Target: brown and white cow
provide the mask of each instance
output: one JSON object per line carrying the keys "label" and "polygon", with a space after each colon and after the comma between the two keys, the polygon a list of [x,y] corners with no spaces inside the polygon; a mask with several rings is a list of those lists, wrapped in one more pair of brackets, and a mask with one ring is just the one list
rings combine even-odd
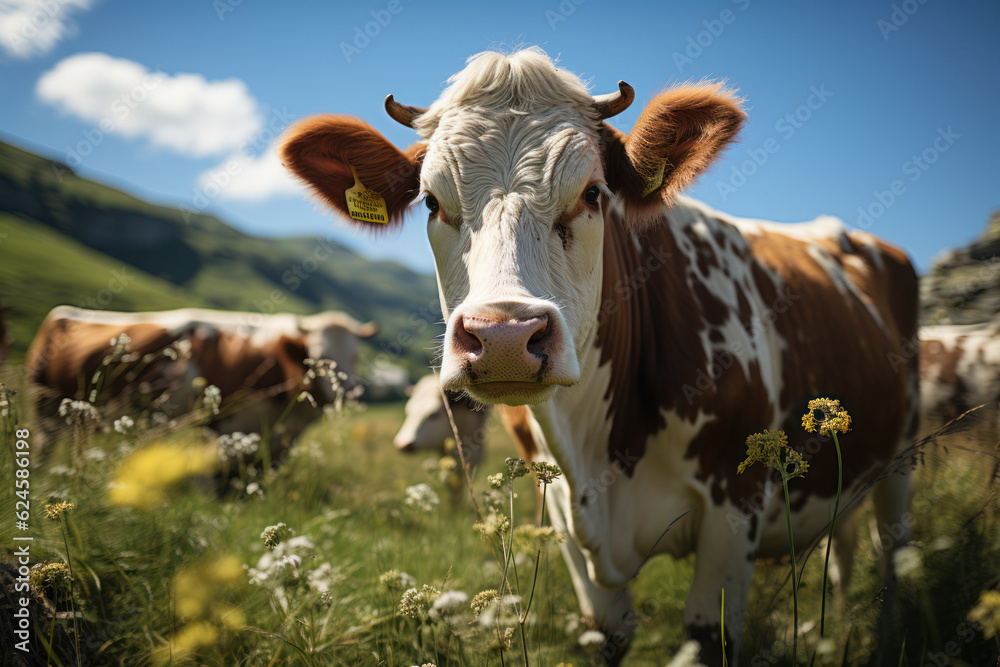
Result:
{"label": "brown and white cow", "polygon": [[[789,547],[781,494],[761,465],[737,475],[748,435],[770,428],[786,430],[791,445],[810,456],[810,473],[790,485],[794,535],[799,547],[811,543],[828,527],[837,484],[836,452],[829,441],[804,433],[799,422],[809,399],[827,395],[840,398],[855,420],[852,432],[843,436],[845,497],[861,491],[877,477],[917,428],[918,359],[894,364],[917,329],[917,277],[905,254],[866,233],[848,231],[832,217],[793,226],[734,218],[679,195],[735,137],[745,118],[738,99],[719,84],[685,85],[659,94],[647,104],[630,133],[622,134],[604,121],[629,105],[634,92],[622,82],[617,93],[593,98],[576,75],[557,67],[537,48],[511,54],[485,53],[474,57],[427,110],[385,101],[391,117],[416,129],[422,140],[401,152],[366,122],[347,116],[320,116],[301,121],[288,131],[281,150],[284,163],[332,210],[348,216],[345,193],[357,179],[384,199],[390,224],[400,224],[414,198],[423,198],[447,328],[441,368],[442,385],[488,404],[528,405],[539,458],[559,464],[564,474],[547,496],[554,526],[571,537],[562,544],[582,609],[609,637],[603,653],[613,663],[621,658],[637,624],[626,586],[649,555],[697,553],[694,578],[683,616],[688,633],[702,642],[702,661],[720,665],[720,592],[725,588],[725,623],[731,665],[735,663],[754,558],[786,554]],[[880,524],[905,535],[910,472],[903,470],[884,479],[873,491]],[[361,227],[382,228],[378,223],[354,220]],[[887,576],[893,580],[891,551],[887,556]]]}
{"label": "brown and white cow", "polygon": [[[304,385],[305,360],[333,359],[349,377],[346,389],[353,387],[360,338],[376,333],[373,323],[361,324],[345,313],[331,311],[309,316],[218,311],[198,309],[134,313],[98,311],[60,305],[47,315],[29,348],[26,361],[27,374],[39,394],[39,417],[50,429],[62,398],[88,398],[93,375],[110,351],[110,340],[124,333],[130,337],[132,361],[103,391],[110,400],[124,399],[126,412],[142,393],[146,403],[159,398],[157,410],[174,419],[194,407],[201,391],[192,384],[196,377],[219,388],[222,400],[219,413],[210,426],[221,433],[266,431],[305,387],[320,405],[335,401],[333,385],[320,379],[311,386]],[[271,441],[272,460],[276,460],[305,427],[323,413],[306,402],[299,402],[275,430]],[[154,354],[179,341],[190,341],[190,358],[171,358]],[[150,353],[156,358],[149,366],[140,359]]]}
{"label": "brown and white cow", "polygon": [[998,430],[998,409],[1000,402],[1000,321],[979,324],[926,326],[919,329],[920,349],[921,397],[922,411],[926,419],[936,425],[956,418],[966,411],[983,405],[985,421],[992,427],[990,437],[995,441]]}

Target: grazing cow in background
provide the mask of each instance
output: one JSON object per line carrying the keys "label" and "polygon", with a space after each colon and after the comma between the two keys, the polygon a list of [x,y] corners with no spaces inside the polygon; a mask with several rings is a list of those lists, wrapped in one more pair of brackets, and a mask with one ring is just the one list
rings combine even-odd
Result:
{"label": "grazing cow in background", "polygon": [[[788,225],[735,218],[679,195],[731,143],[745,119],[738,98],[718,84],[685,85],[659,94],[649,102],[627,136],[604,122],[630,105],[635,93],[622,81],[618,92],[593,98],[576,75],[557,67],[537,48],[506,55],[488,52],[472,58],[429,109],[385,101],[390,116],[417,131],[422,140],[402,152],[368,124],[350,115],[303,119],[287,131],[281,150],[283,161],[330,208],[369,230],[400,223],[415,197],[424,199],[446,328],[440,378],[443,385],[487,404],[526,405],[538,459],[556,463],[564,472],[546,496],[554,527],[569,536],[561,544],[583,611],[609,638],[600,651],[610,663],[622,659],[637,623],[626,587],[649,555],[697,553],[693,582],[682,617],[688,634],[701,642],[703,663],[722,664],[720,617],[722,589],[729,664],[735,665],[754,559],[788,553],[783,497],[762,465],[737,475],[748,435],[767,429],[785,429],[791,445],[810,458],[809,474],[790,483],[793,531],[798,548],[811,543],[828,528],[837,488],[837,456],[831,440],[804,433],[800,421],[809,398],[839,397],[853,418],[853,430],[839,439],[844,453],[844,498],[863,493],[873,484],[879,525],[897,529],[894,547],[906,542],[910,471],[886,468],[917,430],[919,396],[918,358],[902,349],[917,334],[917,275],[904,253],[864,232],[848,232],[836,218]],[[892,599],[893,549],[886,550],[884,563]],[[359,199],[355,180],[369,190]]]}
{"label": "grazing cow in background", "polygon": [[[433,374],[422,377],[413,387],[411,394],[404,408],[406,418],[392,441],[399,451],[407,453],[423,451],[434,451],[442,454],[449,453],[461,466],[461,460],[456,449],[448,449],[446,443],[450,439],[454,442],[455,435],[448,417],[437,377]],[[485,452],[488,420],[491,412],[489,407],[460,393],[446,391],[458,435],[465,448],[465,460],[473,470],[479,466]],[[535,446],[531,434],[527,411],[523,408],[497,406],[499,414],[506,430],[515,443],[519,457],[530,463],[535,456]],[[536,524],[541,522],[541,505],[539,501],[536,508]]]}
{"label": "grazing cow in background", "polygon": [[[29,348],[26,361],[27,376],[39,392],[38,415],[49,431],[56,418],[62,398],[88,398],[94,374],[111,351],[110,340],[124,333],[132,340],[123,373],[111,377],[116,368],[109,367],[102,392],[109,400],[124,399],[124,413],[129,415],[139,399],[172,419],[196,407],[201,390],[192,385],[196,377],[219,388],[222,401],[219,413],[210,424],[219,433],[266,431],[305,388],[320,406],[336,401],[335,388],[323,377],[308,385],[306,360],[333,359],[348,377],[343,383],[345,391],[354,388],[359,338],[374,335],[374,324],[361,324],[343,312],[326,312],[308,316],[232,312],[195,309],[133,313],[97,311],[60,305],[47,315]],[[274,432],[270,445],[274,462],[304,428],[323,413],[306,401],[297,403]],[[183,340],[191,355],[157,354]]]}
{"label": "grazing cow in background", "polygon": [[[454,436],[436,376],[432,374],[423,377],[415,384],[404,408],[405,419],[393,440],[394,445],[400,452],[411,453],[422,451],[436,451],[443,454],[448,452],[460,462],[458,451],[446,449],[446,441]],[[481,462],[485,448],[489,409],[460,394],[448,393],[448,398],[458,434],[463,444],[466,462],[474,469]]]}
{"label": "grazing cow in background", "polygon": [[998,422],[998,403],[1000,399],[1000,321],[980,324],[924,326],[919,330],[920,346],[921,400],[924,417],[937,425],[948,421],[977,406],[985,405],[983,416],[991,427],[992,444],[996,444],[996,438],[1000,429]]}

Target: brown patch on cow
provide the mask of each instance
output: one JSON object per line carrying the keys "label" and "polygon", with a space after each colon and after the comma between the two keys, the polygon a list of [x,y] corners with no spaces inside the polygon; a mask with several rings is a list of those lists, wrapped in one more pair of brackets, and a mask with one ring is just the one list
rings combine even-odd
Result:
{"label": "brown patch on cow", "polygon": [[[921,380],[927,379],[932,369],[936,369],[937,387],[946,387],[948,391],[947,397],[934,406],[942,417],[949,419],[957,417],[963,412],[973,407],[967,399],[968,390],[958,367],[965,353],[966,336],[958,336],[954,347],[947,347],[939,340],[921,340],[920,345],[921,364],[920,366]],[[980,348],[980,354],[984,351]]]}
{"label": "brown patch on cow", "polygon": [[[419,173],[426,147],[425,143],[416,144],[401,152],[380,133],[362,120],[350,116],[320,115],[299,121],[286,131],[279,150],[284,166],[309,187],[316,198],[354,224],[377,230],[399,224],[419,190]],[[380,194],[385,201],[390,220],[389,225],[353,220],[348,216],[345,191],[354,185],[353,167],[364,185]]]}
{"label": "brown patch on cow", "polygon": [[497,405],[493,408],[498,412],[505,429],[513,441],[521,458],[528,463],[532,462],[538,452],[538,448],[530,427],[530,412],[526,407],[522,406],[515,407],[503,405]]}
{"label": "brown patch on cow", "polygon": [[283,395],[290,400],[296,397],[301,386],[305,371],[303,362],[307,357],[304,335],[294,338],[284,335],[265,346],[259,346],[247,338],[223,331],[212,331],[206,336],[195,330],[192,336],[192,357],[197,360],[198,371],[208,383],[218,386],[224,398],[262,392],[272,396]]}
{"label": "brown patch on cow", "polygon": [[[198,326],[174,334],[155,324],[106,325],[67,319],[45,320],[29,350],[26,365],[31,381],[47,392],[63,397],[87,398],[94,374],[111,351],[110,339],[124,333],[131,337],[130,360],[126,369],[102,386],[102,394],[125,395],[129,387],[136,393],[141,385],[147,387],[151,395],[170,389],[170,380],[181,380],[180,373],[164,379],[163,368],[170,363],[190,363],[207,383],[218,386],[224,400],[239,400],[251,394],[280,395],[284,401],[294,399],[305,374],[304,361],[307,357],[304,336],[294,338],[283,336],[263,348],[243,337]],[[191,359],[186,362],[175,362],[161,356],[146,366],[138,362],[143,356],[159,352],[169,345],[181,339],[191,340]]]}
{"label": "brown patch on cow", "polygon": [[[868,479],[892,456],[910,424],[908,420],[919,371],[918,355],[905,354],[903,344],[915,338],[917,329],[917,276],[903,252],[877,241],[881,270],[868,253],[855,252],[859,246],[847,236],[847,242],[823,241],[824,248],[843,265],[848,276],[881,316],[881,323],[854,293],[842,294],[821,264],[807,252],[807,242],[767,231],[748,238],[755,259],[776,275],[793,296],[786,311],[775,316],[772,326],[786,343],[781,362],[783,371],[780,407],[791,412],[782,426],[788,436],[790,445],[809,456],[810,470],[805,479],[796,479],[791,483],[803,493],[800,504],[812,493],[828,498],[837,492],[837,457],[831,441],[803,431],[800,420],[808,400],[818,396],[837,397],[852,416],[852,431],[839,437],[844,461],[844,482],[847,487],[861,478]],[[753,275],[767,305],[779,302],[778,288],[767,272],[755,268]],[[842,259],[848,252],[865,263],[864,271]]]}
{"label": "brown patch on cow", "polygon": [[[652,228],[645,234],[643,250],[637,249],[622,220],[609,213],[605,222],[602,304],[598,325],[597,345],[600,349],[600,365],[611,363],[611,381],[604,398],[610,401],[608,416],[612,423],[608,447],[609,461],[618,461],[628,476],[633,474],[635,464],[644,456],[648,439],[666,426],[660,410],[675,409],[683,418],[694,419],[698,409],[683,397],[683,387],[696,385],[698,372],[708,361],[699,333],[706,328],[702,316],[702,305],[688,287],[689,260],[679,250],[668,224]],[[635,279],[643,271],[648,271],[650,277],[642,283]]]}
{"label": "brown patch on cow", "polygon": [[704,277],[708,276],[710,268],[717,268],[719,264],[715,249],[709,241],[697,232],[690,226],[685,226],[683,232],[694,248],[696,255],[696,263],[699,273]]}
{"label": "brown patch on cow", "polygon": [[[770,426],[778,410],[789,413],[783,425],[792,446],[806,453],[812,465],[807,479],[792,482],[803,492],[800,504],[810,495],[832,496],[836,491],[836,455],[833,447],[802,430],[800,420],[808,400],[820,396],[839,397],[854,419],[853,431],[841,438],[845,464],[844,484],[871,478],[875,469],[889,460],[910,424],[910,399],[919,368],[916,355],[904,355],[902,345],[915,336],[917,321],[917,278],[904,254],[889,245],[878,244],[880,270],[867,252],[854,254],[855,244],[822,243],[831,255],[844,255],[846,248],[867,265],[861,270],[840,258],[848,277],[883,318],[885,328],[854,293],[842,294],[823,266],[808,253],[806,242],[767,231],[747,238],[751,251],[743,261],[730,253],[718,258],[724,267],[727,261],[751,262],[750,273],[764,306],[775,310],[755,325],[749,300],[741,295],[734,314],[702,285],[687,286],[688,260],[676,250],[667,221],[644,234],[647,247],[663,246],[675,251],[670,263],[637,290],[616,290],[616,285],[625,285],[650,253],[636,249],[620,221],[609,218],[605,233],[605,270],[602,300],[605,306],[597,334],[602,364],[611,362],[611,382],[607,393],[612,430],[608,446],[610,460],[620,460],[628,473],[645,452],[648,439],[666,426],[660,412],[672,410],[681,418],[692,422],[700,411],[710,417],[689,445],[685,456],[699,460],[698,478],[709,484],[714,503],[727,497],[734,503],[751,498],[764,478],[765,468],[756,465],[740,476],[735,471],[745,456],[745,438]],[[786,344],[782,354],[779,405],[769,400],[761,366],[752,357],[746,369],[724,346],[706,357],[701,334],[708,322],[722,322],[733,314],[761,345],[771,344],[766,337],[777,333]]]}
{"label": "brown patch on cow", "polygon": [[[162,327],[154,324],[112,325],[97,324],[66,319],[45,319],[29,348],[25,362],[30,380],[36,384],[56,392],[62,397],[86,398],[94,373],[112,350],[110,340],[125,332],[132,339],[131,352],[138,359],[145,355],[158,352],[177,339]],[[120,393],[130,381],[127,373],[122,373],[111,383],[104,386],[113,393]],[[162,361],[147,367],[141,378],[155,375]]]}

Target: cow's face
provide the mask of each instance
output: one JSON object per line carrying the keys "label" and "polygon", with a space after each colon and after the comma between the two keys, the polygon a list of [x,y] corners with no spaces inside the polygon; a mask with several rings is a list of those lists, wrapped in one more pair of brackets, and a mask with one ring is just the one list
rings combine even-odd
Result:
{"label": "cow's face", "polygon": [[428,235],[434,252],[443,310],[447,318],[441,372],[441,383],[447,390],[465,390],[482,402],[536,403],[546,399],[558,386],[569,386],[580,380],[579,355],[593,332],[600,298],[603,209],[609,201],[595,125],[573,109],[561,109],[544,116],[513,116],[508,112],[465,111],[444,116],[430,140],[421,171],[421,190],[428,213]]}
{"label": "cow's face", "polygon": [[[339,378],[340,383],[348,390],[353,389],[358,383],[357,371],[360,343],[359,339],[374,335],[377,329],[373,323],[361,324],[343,312],[332,311],[300,318],[300,329],[304,337],[304,343],[308,357],[314,360],[328,359],[337,362],[337,370],[345,374],[347,378]],[[317,388],[324,402],[333,402],[335,398],[329,382],[320,382]]]}
{"label": "cow's face", "polygon": [[[403,154],[369,126],[344,116],[309,119],[291,129],[281,150],[286,166],[311,185],[318,196],[335,209],[347,213],[344,191],[354,185],[354,175],[384,197],[390,220],[398,222],[411,201],[424,199],[446,325],[440,381],[447,390],[464,390],[482,402],[514,405],[543,402],[560,388],[580,382],[581,357],[595,337],[601,298],[603,236],[606,224],[642,225],[662,217],[662,206],[703,170],[735,135],[744,116],[735,99],[718,85],[688,86],[661,94],[648,105],[628,137],[603,124],[603,119],[628,107],[633,91],[624,83],[617,94],[592,98],[576,76],[558,68],[540,51],[526,50],[507,56],[489,52],[475,57],[431,108],[417,109],[386,100],[391,116],[417,129],[425,139]],[[621,214],[613,219],[607,216],[612,206]]]}

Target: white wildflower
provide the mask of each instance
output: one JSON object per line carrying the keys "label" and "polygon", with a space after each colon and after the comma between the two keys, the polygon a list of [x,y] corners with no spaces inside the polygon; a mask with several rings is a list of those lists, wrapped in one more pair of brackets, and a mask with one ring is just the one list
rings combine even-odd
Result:
{"label": "white wildflower", "polygon": [[220,389],[214,385],[209,385],[205,387],[202,401],[204,406],[210,410],[213,415],[218,415],[222,398]]}
{"label": "white wildflower", "polygon": [[126,415],[124,415],[114,421],[114,430],[119,433],[125,435],[130,435],[135,426],[135,423],[133,419]]}
{"label": "white wildflower", "polygon": [[459,591],[448,591],[441,594],[433,604],[430,611],[431,618],[443,618],[452,615],[463,605],[468,601],[469,597],[465,592]]}
{"label": "white wildflower", "polygon": [[385,572],[379,577],[379,582],[385,586],[390,590],[402,590],[414,587],[416,584],[415,578],[407,573],[393,569]]}
{"label": "white wildflower", "polygon": [[328,592],[340,578],[338,574],[329,563],[324,563],[307,574],[307,585],[313,590],[320,593]]}
{"label": "white wildflower", "polygon": [[419,511],[430,512],[440,503],[440,499],[433,489],[427,483],[420,483],[405,488],[405,504],[410,507]]}
{"label": "white wildflower", "polygon": [[894,560],[897,576],[902,579],[921,574],[922,568],[922,560],[919,548],[914,546],[905,546],[895,551]]}
{"label": "white wildflower", "polygon": [[679,651],[666,667],[704,667],[698,660],[700,650],[700,646],[697,641],[689,640],[684,643]]}
{"label": "white wildflower", "polygon": [[586,630],[578,639],[578,643],[580,646],[599,645],[597,646],[603,645],[606,639],[605,635],[601,632],[596,630]]}
{"label": "white wildflower", "polygon": [[91,403],[87,401],[64,398],[61,403],[58,410],[58,414],[66,419],[67,424],[84,426],[90,424],[96,424],[100,422],[100,416],[96,407]]}
{"label": "white wildflower", "polygon": [[219,459],[224,463],[231,462],[238,462],[249,458],[258,451],[261,438],[260,434],[254,433],[245,434],[241,432],[221,435],[217,441],[217,451]]}
{"label": "white wildflower", "polygon": [[522,601],[521,597],[517,595],[507,594],[493,599],[486,606],[479,615],[479,622],[482,627],[491,627],[497,624],[504,625],[515,625],[518,621],[517,607]]}

